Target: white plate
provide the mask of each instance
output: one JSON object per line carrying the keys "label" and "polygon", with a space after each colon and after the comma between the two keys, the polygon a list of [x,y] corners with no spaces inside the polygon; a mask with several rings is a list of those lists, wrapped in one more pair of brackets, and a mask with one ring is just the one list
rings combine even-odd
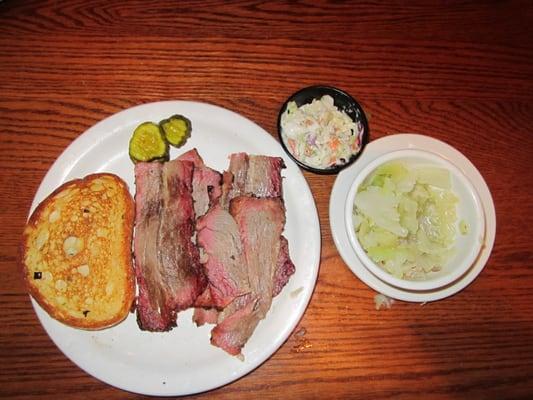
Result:
{"label": "white plate", "polygon": [[[342,258],[355,275],[374,290],[396,299],[415,302],[435,301],[455,294],[471,283],[478,275],[484,267],[490,255],[494,243],[496,228],[496,218],[493,200],[487,185],[480,173],[470,161],[457,150],[445,143],[427,136],[412,134],[396,134],[376,140],[368,144],[357,162],[353,165],[339,174],[334,184],[331,195],[329,209],[331,230],[334,242]],[[485,214],[485,238],[481,252],[472,267],[456,281],[444,287],[429,291],[411,291],[392,286],[384,282],[370,272],[360,261],[350,243],[344,216],[346,203],[349,191],[357,175],[371,162],[383,154],[404,149],[416,149],[428,151],[435,153],[446,159],[460,169],[473,185],[479,195]]]}
{"label": "white plate", "polygon": [[284,343],[303,315],[316,283],[320,258],[320,227],[315,203],[306,181],[299,169],[286,155],[276,140],[259,126],[236,113],[208,104],[180,101],[167,101],[138,106],[118,113],[96,124],[75,140],[54,163],[41,184],[32,204],[32,209],[59,185],[68,180],[103,171],[114,173],[122,177],[128,184],[133,195],[134,189],[134,169],[128,155],[128,143],[134,128],[143,121],[158,121],[174,114],[183,114],[192,121],[193,134],[182,149],[171,149],[171,159],[195,146],[207,165],[220,171],[227,169],[229,153],[242,152],[283,157],[287,167],[282,173],[287,222],[284,233],[289,241],[291,257],[297,270],[280,294],[274,300],[268,315],[259,325],[243,350],[244,362],[229,355],[209,342],[212,324],[198,328],[191,321],[192,309],[179,314],[177,328],[165,333],[142,332],[137,325],[135,315],[131,314],[124,322],[110,329],[92,332],[70,328],[52,319],[32,299],[35,310],[44,328],[61,351],[87,373],[115,387],[138,393],[154,395],[182,395],[196,393],[216,388],[242,377],[265,361]]}

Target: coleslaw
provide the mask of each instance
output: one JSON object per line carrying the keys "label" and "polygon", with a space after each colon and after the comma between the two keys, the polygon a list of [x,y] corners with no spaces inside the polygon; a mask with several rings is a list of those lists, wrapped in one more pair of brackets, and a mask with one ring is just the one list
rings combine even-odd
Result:
{"label": "coleslaw", "polygon": [[347,113],[338,109],[334,104],[333,98],[327,94],[318,99],[314,99],[311,103],[298,107],[294,101],[288,103],[287,108],[281,118],[282,138],[287,148],[296,159],[311,167],[322,169],[345,164],[350,160],[351,156],[358,153],[361,148],[361,138],[364,131],[364,125],[359,121],[354,122]]}

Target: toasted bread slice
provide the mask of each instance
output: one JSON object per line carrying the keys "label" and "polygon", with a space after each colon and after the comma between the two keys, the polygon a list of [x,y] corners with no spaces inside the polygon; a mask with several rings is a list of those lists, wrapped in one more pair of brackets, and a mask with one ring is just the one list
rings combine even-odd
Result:
{"label": "toasted bread slice", "polygon": [[127,316],[135,296],[135,285],[131,249],[134,215],[134,203],[126,185],[118,176],[104,173],[90,175],[82,179],[65,183],[48,196],[36,209],[31,216],[24,231],[21,247],[21,263],[30,294],[52,317],[70,326],[90,330],[102,329],[117,324]]}

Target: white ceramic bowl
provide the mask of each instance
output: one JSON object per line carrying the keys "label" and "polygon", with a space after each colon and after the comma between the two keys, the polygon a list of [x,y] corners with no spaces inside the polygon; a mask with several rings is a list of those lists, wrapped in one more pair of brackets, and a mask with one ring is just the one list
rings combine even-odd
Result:
{"label": "white ceramic bowl", "polygon": [[[365,267],[380,279],[390,285],[411,291],[427,291],[443,287],[457,280],[468,271],[480,253],[485,233],[485,219],[481,201],[473,185],[457,167],[449,161],[432,152],[412,149],[406,149],[387,153],[371,161],[354,180],[347,197],[345,207],[345,224],[350,242],[359,259]],[[443,167],[450,171],[452,186],[452,190],[459,199],[457,207],[457,223],[463,219],[468,225],[468,232],[464,235],[457,231],[454,247],[455,251],[453,255],[439,272],[429,272],[426,279],[417,281],[396,278],[371,260],[359,242],[354,229],[353,216],[353,205],[357,190],[367,176],[382,164],[393,160],[404,162],[409,165],[430,165]]]}

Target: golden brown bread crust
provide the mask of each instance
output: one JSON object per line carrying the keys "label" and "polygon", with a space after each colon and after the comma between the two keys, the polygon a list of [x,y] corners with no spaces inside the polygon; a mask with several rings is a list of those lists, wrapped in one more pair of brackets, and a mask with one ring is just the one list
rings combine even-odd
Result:
{"label": "golden brown bread crust", "polygon": [[72,327],[90,330],[101,329],[115,325],[125,319],[132,306],[135,295],[135,283],[131,247],[134,219],[134,203],[126,185],[116,174],[100,173],[64,183],[39,204],[31,216],[24,230],[20,254],[20,262],[29,293],[52,317]]}

